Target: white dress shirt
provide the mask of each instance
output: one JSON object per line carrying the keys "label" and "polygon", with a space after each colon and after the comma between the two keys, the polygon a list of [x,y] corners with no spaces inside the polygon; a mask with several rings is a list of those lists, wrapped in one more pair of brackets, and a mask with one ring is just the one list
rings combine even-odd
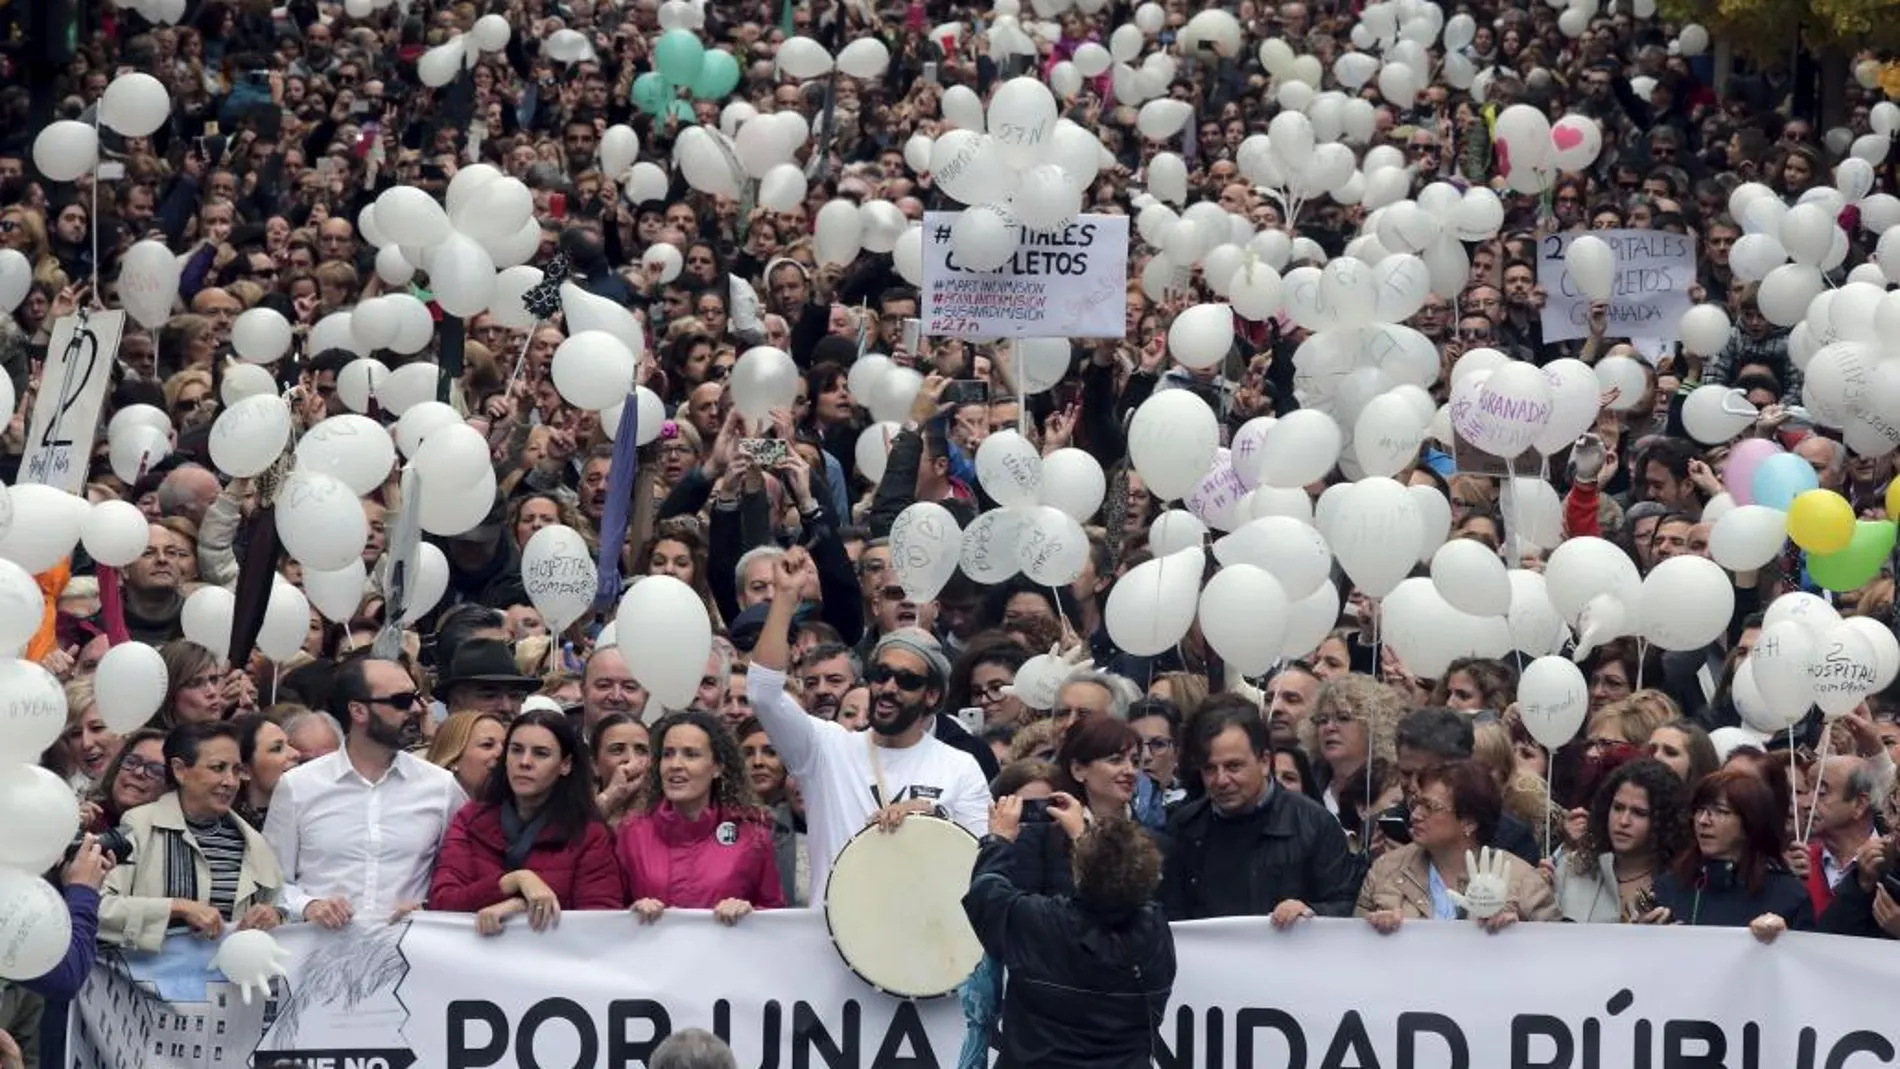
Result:
{"label": "white dress shirt", "polygon": [[282,902],[292,918],[300,918],[311,901],[334,897],[347,898],[360,918],[385,919],[401,905],[426,901],[433,867],[452,818],[468,799],[453,774],[405,752],[399,752],[389,771],[373,783],[356,771],[345,748],[285,772],[274,791],[263,834],[279,859],[285,879]]}

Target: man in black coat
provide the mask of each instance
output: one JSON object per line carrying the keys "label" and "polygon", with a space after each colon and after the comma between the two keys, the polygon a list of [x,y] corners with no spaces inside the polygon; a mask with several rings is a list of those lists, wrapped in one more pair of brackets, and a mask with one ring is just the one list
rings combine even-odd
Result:
{"label": "man in black coat", "polygon": [[1193,765],[1200,768],[1206,794],[1172,812],[1167,826],[1172,845],[1160,893],[1170,919],[1187,920],[1227,916],[1270,915],[1276,927],[1287,927],[1311,915],[1350,917],[1365,870],[1361,858],[1353,853],[1337,820],[1320,804],[1278,785],[1273,778],[1270,733],[1256,706],[1235,694],[1211,698],[1197,713],[1188,743]]}
{"label": "man in black coat", "polygon": [[1900,939],[1900,879],[1894,875],[1900,872],[1900,833],[1890,833],[1883,838],[1869,841],[1834,890],[1833,899],[1818,920],[1817,929],[1825,933],[1873,938]]}

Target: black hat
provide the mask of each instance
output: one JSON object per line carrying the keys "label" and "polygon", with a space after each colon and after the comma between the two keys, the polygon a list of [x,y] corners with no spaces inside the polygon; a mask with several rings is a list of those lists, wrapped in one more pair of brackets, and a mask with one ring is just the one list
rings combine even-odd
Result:
{"label": "black hat", "polygon": [[454,686],[466,683],[485,683],[499,685],[526,693],[539,689],[541,682],[538,678],[519,674],[513,656],[505,642],[494,639],[470,639],[455,647],[447,672],[438,680],[437,691],[445,693]]}

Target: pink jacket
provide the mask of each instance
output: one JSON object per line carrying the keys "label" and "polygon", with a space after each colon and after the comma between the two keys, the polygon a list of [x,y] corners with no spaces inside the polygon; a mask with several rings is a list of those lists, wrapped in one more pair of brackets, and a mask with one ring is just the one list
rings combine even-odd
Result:
{"label": "pink jacket", "polygon": [[786,903],[775,860],[772,827],[763,811],[752,814],[733,814],[712,804],[695,820],[688,820],[664,800],[654,811],[629,818],[618,832],[617,854],[633,901],[655,898],[669,907],[709,909],[728,898],[744,899],[759,909],[785,908]]}

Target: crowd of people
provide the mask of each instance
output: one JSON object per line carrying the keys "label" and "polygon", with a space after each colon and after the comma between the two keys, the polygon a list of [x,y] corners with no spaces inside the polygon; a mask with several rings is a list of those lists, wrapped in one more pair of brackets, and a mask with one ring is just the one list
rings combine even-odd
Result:
{"label": "crowd of people", "polygon": [[[69,723],[42,762],[80,797],[85,845],[54,875],[75,916],[74,957],[54,975],[0,987],[0,1069],[46,1065],[97,944],[154,953],[169,934],[391,921],[418,909],[471,913],[481,935],[550,928],[568,910],[623,910],[645,925],[697,908],[736,926],[753,910],[821,906],[832,861],[860,829],[937,815],[985,840],[967,907],[989,957],[965,989],[970,1065],[1144,1065],[1175,968],[1163,921],[1258,915],[1285,929],[1312,917],[1359,917],[1384,934],[1421,921],[1682,924],[1900,939],[1900,688],[1767,737],[1746,726],[1735,677],[1777,595],[1816,587],[1794,554],[1734,578],[1737,611],[1716,643],[1686,654],[1619,637],[1581,653],[1589,713],[1579,737],[1554,749],[1537,741],[1517,702],[1524,655],[1461,658],[1423,679],[1380,639],[1380,604],[1335,572],[1343,609],[1321,640],[1252,678],[1226,664],[1198,628],[1158,655],[1124,650],[1103,621],[1116,582],[1155,555],[1148,537],[1172,510],[1130,460],[1129,415],[1158,392],[1192,390],[1219,414],[1223,434],[1303,405],[1294,356],[1309,333],[1286,317],[1242,325],[1226,359],[1193,369],[1170,357],[1169,325],[1223,279],[1152,293],[1143,268],[1161,249],[1134,239],[1121,339],[1076,342],[1053,390],[1024,391],[1007,344],[920,333],[922,298],[885,252],[821,261],[812,231],[827,203],[887,201],[911,221],[950,204],[905,143],[940,131],[945,91],[1053,69],[1137,17],[1126,3],[1063,5],[1033,59],[993,49],[1016,4],[703,4],[695,33],[739,61],[732,101],[809,120],[807,197],[781,211],[671,183],[637,202],[602,162],[609,127],[627,123],[662,170],[683,129],[721,124],[721,97],[639,102],[660,38],[688,4],[506,1],[513,36],[440,88],[420,84],[416,60],[481,15],[475,6],[204,2],[166,22],[141,7],[87,7],[76,54],[54,84],[0,88],[0,241],[32,268],[18,311],[0,318],[0,358],[18,398],[0,470],[17,482],[58,321],[119,303],[121,258],[136,241],[162,241],[182,266],[175,308],[158,327],[126,322],[83,496],[135,504],[150,521],[144,554],[116,569],[79,554],[41,579],[53,620],[26,652],[64,684]],[[1677,555],[1709,556],[1708,506],[1736,441],[1774,438],[1867,520],[1887,517],[1894,456],[1853,451],[1802,408],[1802,359],[1727,258],[1746,228],[1726,208],[1744,180],[1797,204],[1869,129],[1878,89],[1847,84],[1842,138],[1824,133],[1805,84],[1779,71],[1716,71],[1665,23],[1612,6],[1569,33],[1549,4],[1473,2],[1477,35],[1458,54],[1491,73],[1488,102],[1440,77],[1407,102],[1366,85],[1379,144],[1404,154],[1414,184],[1497,185],[1508,209],[1498,237],[1468,245],[1469,279],[1407,320],[1439,353],[1438,402],[1460,355],[1484,347],[1530,363],[1629,350],[1600,312],[1583,344],[1543,341],[1536,240],[1569,230],[1650,229],[1696,237],[1697,299],[1725,306],[1736,325],[1721,352],[1703,358],[1671,343],[1547,478],[1566,503],[1564,536],[1610,539],[1645,573]],[[211,458],[240,314],[271,308],[294,327],[294,352],[268,367],[300,432],[350,410],[347,369],[367,353],[310,345],[325,317],[420,284],[392,282],[358,215],[394,184],[440,195],[457,171],[480,162],[527,184],[541,236],[534,264],[564,258],[570,282],[632,311],[646,339],[638,381],[664,404],[664,422],[636,452],[615,445],[611,419],[569,402],[549,369],[568,332],[552,314],[525,328],[432,307],[436,333],[416,356],[443,368],[441,398],[488,443],[497,490],[479,524],[433,541],[448,566],[445,596],[424,614],[394,613],[384,558],[402,525],[401,469],[363,496],[365,595],[342,620],[312,610],[301,650],[234,662],[186,636],[186,598],[206,586],[237,590],[265,540],[275,473],[233,478]],[[1302,239],[1302,257],[1338,256],[1366,219],[1363,205],[1319,195],[1298,209],[1243,177],[1237,155],[1281,107],[1253,45],[1276,38],[1332,67],[1359,27],[1351,6],[1242,0],[1240,55],[1185,57],[1166,92],[1197,110],[1170,143],[1145,138],[1103,74],[1062,105],[1112,156],[1085,195],[1090,212],[1135,214],[1156,152],[1184,155],[1193,200]],[[1081,448],[1107,473],[1080,574],[1064,585],[956,576],[927,600],[901,581],[890,532],[908,506],[934,501],[964,524],[993,507],[973,459],[987,436],[1018,430],[1042,453]],[[716,636],[690,704],[663,708],[623,652],[651,639],[605,610],[552,629],[521,574],[527,542],[552,525],[570,527],[628,577],[671,576],[697,593]],[[1498,477],[1450,440],[1426,440],[1396,479],[1444,497],[1450,533],[1536,572],[1550,553],[1516,531]],[[36,122],[92,116],[116,71],[162,81],[175,110],[151,137],[102,136],[99,171],[65,183],[36,169]],[[1489,127],[1505,100],[1596,120],[1604,152],[1538,197],[1508,192]],[[158,648],[168,684],[149,724],[113,732],[92,679],[105,652],[129,638]],[[788,78],[773,59],[791,37],[884,40],[892,58],[882,77]],[[795,402],[758,425],[736,411],[730,374],[752,347],[780,348],[799,368]],[[851,370],[869,352],[923,376],[907,413],[864,448],[870,417]],[[1761,411],[1730,443],[1695,442],[1682,428],[1680,397],[1709,382],[1734,387]],[[161,459],[123,471],[104,434],[115,413],[155,407],[170,424]],[[1892,566],[1858,589],[1828,594],[1841,614],[1893,627]],[[1066,896],[1089,907],[1000,932],[1011,895]],[[1053,651],[1065,673],[1049,702],[1014,686],[1026,663]],[[1134,1024],[1061,985],[1146,998]],[[1872,262],[1877,235],[1843,221],[1850,251],[1832,277]],[[1195,12],[1166,0],[1151,40],[1165,51]],[[1127,975],[1122,944],[1081,937],[1098,926],[1149,946]],[[578,29],[579,59],[550,46]]]}

